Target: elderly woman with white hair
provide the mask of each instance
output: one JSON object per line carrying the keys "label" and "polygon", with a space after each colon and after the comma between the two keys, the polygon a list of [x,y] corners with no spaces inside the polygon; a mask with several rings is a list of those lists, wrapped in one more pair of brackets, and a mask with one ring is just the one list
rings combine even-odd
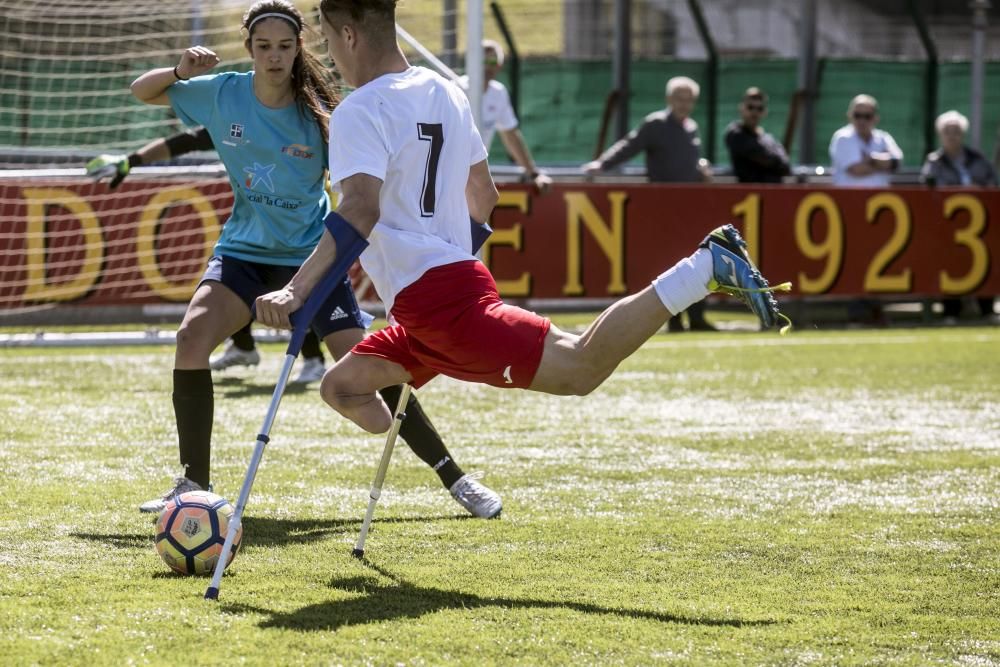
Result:
{"label": "elderly woman with white hair", "polygon": [[952,110],[941,114],[936,120],[935,125],[940,141],[941,147],[927,156],[921,172],[921,181],[929,185],[944,186],[997,186],[997,175],[993,166],[981,153],[965,144],[964,140],[969,124],[967,118],[957,111]]}
{"label": "elderly woman with white hair", "polygon": [[[928,155],[922,168],[921,181],[932,186],[940,186],[993,187],[997,186],[997,175],[993,165],[978,151],[966,145],[963,140],[970,124],[966,117],[957,111],[952,110],[941,114],[936,120],[935,125],[942,147]],[[944,318],[947,323],[957,321],[961,314],[962,301],[956,297],[942,300]],[[991,317],[994,311],[994,297],[981,297],[976,300],[980,316]]]}

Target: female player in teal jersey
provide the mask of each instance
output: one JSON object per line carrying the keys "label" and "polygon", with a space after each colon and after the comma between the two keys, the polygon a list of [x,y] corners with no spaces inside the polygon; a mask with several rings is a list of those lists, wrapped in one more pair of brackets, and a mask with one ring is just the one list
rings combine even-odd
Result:
{"label": "female player in teal jersey", "polygon": [[[286,0],[267,0],[254,4],[243,18],[245,45],[253,61],[253,72],[206,75],[220,61],[214,52],[199,45],[186,50],[176,67],[153,69],[132,82],[132,94],[147,104],[171,105],[185,124],[205,126],[228,172],[234,193],[234,204],[207,269],[189,305],[177,335],[173,398],[184,474],[164,496],[141,505],[142,511],[157,512],[176,494],[209,486],[211,433],[214,407],[209,355],[216,346],[246,324],[255,298],[286,284],[319,241],[330,205],[325,189],[329,113],[338,100],[318,61],[303,48],[304,21],[298,10]],[[401,435],[424,461],[432,465],[458,502],[474,515],[486,518],[500,514],[500,496],[460,470],[414,397],[408,405]],[[312,326],[338,359],[364,337],[365,322],[347,280],[325,302]],[[399,387],[391,387],[385,399],[393,405],[399,397]]]}

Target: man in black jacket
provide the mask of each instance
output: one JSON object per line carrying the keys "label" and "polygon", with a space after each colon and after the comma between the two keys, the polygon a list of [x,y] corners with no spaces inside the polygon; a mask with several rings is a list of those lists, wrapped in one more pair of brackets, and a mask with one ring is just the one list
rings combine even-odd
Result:
{"label": "man in black jacket", "polygon": [[726,129],[725,140],[730,153],[733,169],[740,183],[781,183],[783,176],[790,174],[788,157],[782,145],[760,127],[760,123],[767,113],[767,95],[758,87],[750,87],[745,93],[739,107],[741,120],[732,122]]}

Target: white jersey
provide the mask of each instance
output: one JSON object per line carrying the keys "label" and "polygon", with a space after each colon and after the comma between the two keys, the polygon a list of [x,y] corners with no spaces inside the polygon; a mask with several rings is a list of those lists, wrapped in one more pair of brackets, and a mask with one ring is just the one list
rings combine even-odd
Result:
{"label": "white jersey", "polygon": [[[485,145],[489,149],[496,130],[505,131],[512,130],[520,126],[507,89],[500,81],[490,80],[482,97],[482,109],[480,121],[482,137]],[[462,76],[459,80],[460,85],[466,90],[468,89],[468,76]]]}
{"label": "white jersey", "polygon": [[379,219],[368,240],[370,244],[361,256],[361,262],[389,312],[397,294],[432,268],[461,261],[472,260],[470,219],[465,192],[470,166],[486,159],[486,150],[476,128],[467,97],[459,87],[430,70],[412,66],[404,72],[383,75],[355,90],[335,108],[330,121],[330,181],[338,191],[342,180],[361,172],[382,180]]}

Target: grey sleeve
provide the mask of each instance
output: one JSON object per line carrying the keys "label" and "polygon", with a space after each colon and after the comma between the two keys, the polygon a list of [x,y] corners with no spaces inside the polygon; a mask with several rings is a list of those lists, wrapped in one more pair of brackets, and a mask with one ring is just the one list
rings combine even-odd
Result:
{"label": "grey sleeve", "polygon": [[645,149],[648,142],[649,130],[649,123],[645,122],[603,152],[598,159],[602,164],[602,170],[611,169],[627,161]]}
{"label": "grey sleeve", "polygon": [[925,161],[921,169],[919,178],[921,183],[927,185],[935,186],[937,179],[937,162],[928,157]]}

